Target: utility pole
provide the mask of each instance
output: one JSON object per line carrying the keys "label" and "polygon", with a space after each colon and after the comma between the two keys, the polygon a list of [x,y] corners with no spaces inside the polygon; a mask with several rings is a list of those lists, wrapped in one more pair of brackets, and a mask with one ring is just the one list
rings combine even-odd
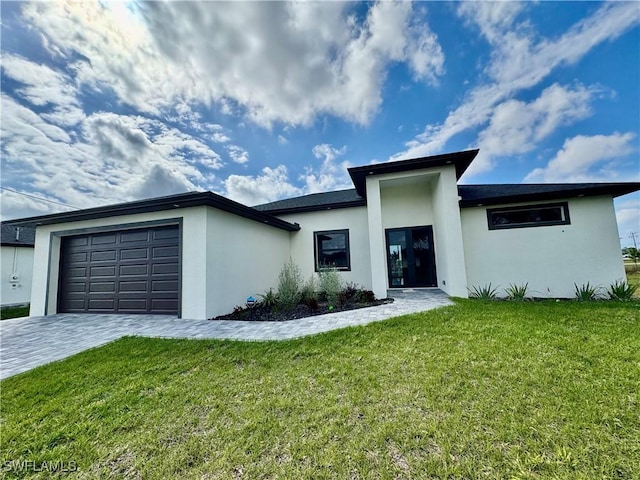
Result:
{"label": "utility pole", "polygon": [[636,239],[637,233],[635,232],[630,232],[630,233],[629,237],[632,239],[634,246],[635,249],[634,262],[636,264],[636,268],[637,268],[638,262],[638,253]]}

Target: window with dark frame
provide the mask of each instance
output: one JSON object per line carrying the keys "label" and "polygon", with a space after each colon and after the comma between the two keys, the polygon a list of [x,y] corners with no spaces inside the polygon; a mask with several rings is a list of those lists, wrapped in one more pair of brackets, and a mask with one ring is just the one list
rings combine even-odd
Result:
{"label": "window with dark frame", "polygon": [[318,271],[322,269],[331,267],[345,271],[350,271],[349,229],[342,230],[320,231],[314,232],[315,270]]}
{"label": "window with dark frame", "polygon": [[563,225],[570,224],[570,220],[568,207],[568,203],[564,202],[562,203],[530,205],[505,208],[487,209],[488,226],[490,230],[531,227],[559,225]]}

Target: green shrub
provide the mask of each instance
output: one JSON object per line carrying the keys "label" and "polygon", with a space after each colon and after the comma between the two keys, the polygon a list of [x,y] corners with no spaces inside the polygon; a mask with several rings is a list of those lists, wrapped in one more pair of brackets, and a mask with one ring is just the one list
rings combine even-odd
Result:
{"label": "green shrub", "polygon": [[517,301],[523,301],[527,299],[528,282],[521,285],[514,284],[510,284],[505,290],[507,295],[507,299]]}
{"label": "green shrub", "polygon": [[599,287],[590,285],[590,282],[585,283],[580,286],[574,283],[575,289],[575,298],[579,301],[594,301],[599,299]]}
{"label": "green shrub", "polygon": [[264,307],[270,309],[274,308],[278,303],[278,299],[276,295],[271,288],[259,297],[262,299],[260,303]]}
{"label": "green shrub", "polygon": [[338,301],[340,293],[343,289],[343,282],[339,272],[336,268],[332,267],[321,268],[318,274],[319,280],[319,286],[321,295],[324,296],[331,306],[335,306]]}
{"label": "green shrub", "polygon": [[630,301],[634,299],[634,295],[638,289],[637,285],[628,284],[625,280],[618,280],[611,284],[608,290],[608,294],[610,299],[614,300],[625,301]]}
{"label": "green shrub", "polygon": [[301,302],[306,305],[313,310],[318,309],[318,290],[316,278],[314,274],[312,274],[302,287],[301,292]]}
{"label": "green shrub", "polygon": [[491,282],[487,285],[483,286],[473,286],[469,293],[469,297],[478,299],[487,300],[492,300],[496,299],[497,295],[497,287],[493,288]]}
{"label": "green shrub", "polygon": [[284,265],[278,276],[277,298],[278,306],[284,310],[290,310],[296,307],[300,302],[302,294],[301,293],[301,287],[303,284],[303,278],[299,267],[291,258]]}
{"label": "green shrub", "polygon": [[357,291],[354,300],[358,303],[371,303],[375,301],[376,299],[374,292],[370,290],[366,290],[362,289]]}
{"label": "green shrub", "polygon": [[360,289],[358,285],[352,282],[347,282],[343,287],[338,296],[338,303],[341,305],[345,305],[356,301],[355,297]]}

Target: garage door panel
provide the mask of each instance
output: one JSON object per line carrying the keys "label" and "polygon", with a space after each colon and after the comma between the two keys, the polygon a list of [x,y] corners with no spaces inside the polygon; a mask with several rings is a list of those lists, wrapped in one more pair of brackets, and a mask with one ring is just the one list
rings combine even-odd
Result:
{"label": "garage door panel", "polygon": [[[179,233],[178,229],[174,228],[160,228],[152,231],[152,235],[154,240],[158,241],[159,240],[165,240],[170,239],[177,240],[179,237]],[[176,241],[172,243],[177,243]]]}
{"label": "garage door panel", "polygon": [[161,258],[171,257],[176,258],[178,257],[178,246],[165,246],[163,247],[154,247],[152,253],[154,259]]}
{"label": "garage door panel", "polygon": [[98,251],[94,251],[90,252],[90,262],[106,262],[115,261],[117,257],[117,250],[113,249],[112,250]]}
{"label": "garage door panel", "polygon": [[149,241],[149,230],[135,230],[133,231],[126,231],[121,233],[121,243],[140,242],[145,242],[145,243]]}
{"label": "garage door panel", "polygon": [[163,292],[177,292],[178,288],[178,284],[177,280],[173,281],[174,280],[170,280],[156,281],[154,280],[152,283],[152,293]]}
{"label": "garage door panel", "polygon": [[152,265],[152,271],[153,275],[170,275],[179,273],[179,265],[176,261],[171,263],[156,263]]}
{"label": "garage door panel", "polygon": [[86,252],[78,252],[76,253],[71,254],[67,257],[67,261],[70,263],[86,262],[88,258],[88,253]]}
{"label": "garage door panel", "polygon": [[137,292],[146,293],[148,290],[148,281],[119,281],[119,292]]}
{"label": "garage door panel", "polygon": [[65,312],[73,313],[80,312],[86,312],[85,298],[80,299],[67,299],[63,306]]}
{"label": "garage door panel", "polygon": [[151,299],[151,311],[154,313],[170,313],[178,310],[178,301],[174,300],[158,298],[159,299]]}
{"label": "garage door panel", "polygon": [[85,236],[80,236],[78,237],[72,237],[68,238],[66,244],[70,247],[80,247],[89,245],[89,238]]}
{"label": "garage door panel", "polygon": [[87,267],[71,267],[73,268],[69,268],[66,270],[66,274],[70,279],[77,278],[83,278],[87,277],[87,271],[88,271]]}
{"label": "garage door panel", "polygon": [[130,313],[132,312],[151,313],[146,299],[124,298],[120,298],[118,301],[118,309],[121,311],[126,311]]}
{"label": "garage door panel", "polygon": [[120,259],[123,260],[134,260],[149,259],[149,248],[128,248],[121,250]]}
{"label": "garage door panel", "polygon": [[89,244],[93,246],[103,245],[108,244],[116,244],[117,240],[117,233],[108,233],[106,234],[96,234],[91,236]]}
{"label": "garage door panel", "polygon": [[179,277],[180,270],[179,251],[180,232],[178,226],[168,226],[84,235],[64,238],[61,246],[59,303],[58,312],[134,313],[155,313],[176,314],[179,309],[180,286]]}
{"label": "garage door panel", "polygon": [[116,265],[110,266],[92,266],[90,269],[90,277],[103,277],[107,276],[111,277],[115,277],[116,273]]}
{"label": "garage door panel", "polygon": [[66,285],[68,285],[68,291],[71,293],[84,293],[86,290],[86,282],[70,282]]}
{"label": "garage door panel", "polygon": [[135,276],[148,276],[149,272],[148,264],[135,264],[133,265],[121,265],[119,273],[120,277]]}
{"label": "garage door panel", "polygon": [[88,311],[102,311],[106,313],[112,312],[115,308],[115,299],[111,298],[89,298],[88,303]]}
{"label": "garage door panel", "polygon": [[116,285],[116,281],[111,281],[109,282],[90,282],[89,291],[91,293],[115,293]]}

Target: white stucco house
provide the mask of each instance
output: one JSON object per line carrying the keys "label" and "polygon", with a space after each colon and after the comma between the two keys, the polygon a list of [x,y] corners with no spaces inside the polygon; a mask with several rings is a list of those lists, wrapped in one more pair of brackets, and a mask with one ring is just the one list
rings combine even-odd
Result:
{"label": "white stucco house", "polygon": [[342,271],[345,280],[358,283],[382,298],[393,288],[438,287],[451,296],[466,297],[472,286],[521,284],[528,283],[530,295],[544,297],[573,297],[575,284],[589,283],[604,286],[625,277],[612,198],[639,190],[640,183],[458,185],[458,181],[479,151],[474,150],[350,168],[354,189],[307,195],[249,207],[210,192],[196,192],[11,221],[11,226],[36,226],[31,315],[46,315],[58,312],[141,313],[176,314],[184,318],[203,319],[229,312],[247,298],[275,286],[280,268],[291,256],[307,277],[329,263]]}
{"label": "white stucco house", "polygon": [[35,228],[1,224],[0,237],[1,242],[0,251],[0,305],[5,306],[22,305],[30,303],[35,235]]}

